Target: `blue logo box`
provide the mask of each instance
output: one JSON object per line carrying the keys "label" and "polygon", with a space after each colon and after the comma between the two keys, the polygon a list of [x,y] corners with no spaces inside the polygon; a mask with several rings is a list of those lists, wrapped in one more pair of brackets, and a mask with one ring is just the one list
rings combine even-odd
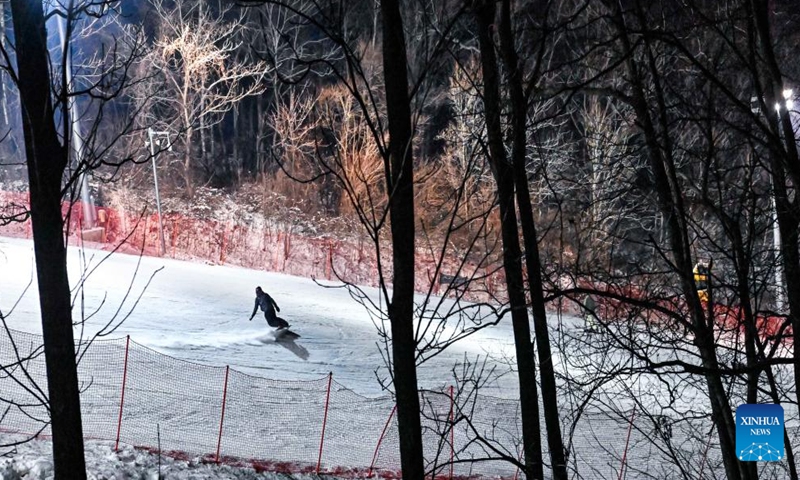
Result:
{"label": "blue logo box", "polygon": [[784,457],[784,412],[782,406],[775,404],[741,404],[736,411],[736,447],[737,455],[740,461],[770,462],[781,461]]}

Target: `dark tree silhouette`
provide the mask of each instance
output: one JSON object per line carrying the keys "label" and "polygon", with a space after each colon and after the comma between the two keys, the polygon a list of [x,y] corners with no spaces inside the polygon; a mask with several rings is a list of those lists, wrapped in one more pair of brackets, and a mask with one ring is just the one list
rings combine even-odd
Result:
{"label": "dark tree silhouette", "polygon": [[416,370],[416,344],[414,332],[415,254],[414,178],[411,119],[405,38],[398,0],[386,0],[381,2],[381,15],[383,38],[383,63],[389,136],[388,167],[386,174],[393,249],[393,288],[392,301],[388,308],[391,325],[395,389],[397,397],[397,413],[403,478],[415,480],[423,480],[425,475],[421,437],[420,408]]}
{"label": "dark tree silhouette", "polygon": [[62,197],[62,178],[69,159],[69,149],[60,142],[54,121],[55,117],[51,94],[51,77],[45,20],[42,3],[23,0],[13,0],[11,5],[18,72],[18,85],[21,102],[30,193],[30,207],[47,371],[50,415],[52,424],[54,471],[56,479],[86,479],[80,406],[69,284],[61,207]]}
{"label": "dark tree silhouette", "polygon": [[[69,2],[52,13],[65,23],[61,48],[68,51],[78,35],[95,35],[97,49],[84,52],[86,63],[81,69],[85,76],[80,82],[71,78],[70,53],[62,55],[60,64],[52,61],[47,42],[46,18],[42,2],[12,1],[10,5],[14,31],[13,54],[1,43],[3,64],[18,92],[23,128],[30,200],[30,207],[5,205],[2,222],[27,220],[28,214],[32,225],[47,381],[47,396],[35,386],[34,398],[48,408],[53,444],[54,475],[56,479],[86,479],[77,364],[83,350],[77,350],[73,328],[81,322],[73,319],[71,290],[67,272],[66,242],[71,226],[69,208],[66,217],[62,210],[65,200],[71,205],[82,175],[89,171],[105,166],[116,172],[124,163],[135,162],[131,156],[120,151],[110,154],[128,136],[137,131],[133,124],[137,110],[125,110],[125,118],[113,128],[104,128],[105,114],[135,80],[130,74],[131,66],[142,54],[142,38],[134,28],[122,34],[117,23],[103,21],[114,13],[112,2]],[[70,108],[79,96],[85,98],[83,114],[76,115]],[[111,321],[92,338],[110,333],[119,324]],[[79,140],[74,125],[81,122],[89,128]],[[27,358],[17,353],[19,372],[24,375]],[[85,340],[81,329],[81,348],[86,349],[93,339]],[[80,33],[75,32],[76,24],[88,18]],[[120,35],[101,37],[111,29]],[[16,70],[11,65],[12,59],[16,60]]]}
{"label": "dark tree silhouette", "polygon": [[485,1],[476,10],[476,18],[481,57],[482,72],[484,88],[482,93],[485,111],[488,148],[487,154],[497,185],[497,192],[500,211],[503,246],[503,261],[515,340],[516,357],[519,381],[524,453],[525,457],[525,473],[528,478],[544,478],[539,413],[539,405],[535,363],[524,287],[514,191],[514,172],[506,156],[501,123],[501,102],[499,68],[492,36],[492,30],[496,20],[496,9],[493,1]]}

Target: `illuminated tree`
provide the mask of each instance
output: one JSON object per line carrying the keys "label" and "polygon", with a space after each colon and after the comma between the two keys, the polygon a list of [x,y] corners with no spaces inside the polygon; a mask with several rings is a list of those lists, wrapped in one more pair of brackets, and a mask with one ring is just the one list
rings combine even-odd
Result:
{"label": "illuminated tree", "polygon": [[[232,5],[213,13],[201,2],[178,1],[174,3],[157,0],[152,5],[158,20],[158,33],[152,49],[139,65],[152,80],[136,93],[147,114],[141,121],[150,125],[157,125],[159,130],[175,132],[182,146],[183,159],[179,170],[182,175],[187,195],[192,196],[197,182],[204,183],[213,175],[215,159],[207,157],[206,136],[211,128],[244,99],[264,92],[267,86],[264,81],[269,69],[264,61],[253,62],[236,55],[243,43],[244,17],[241,11],[232,12]],[[195,179],[196,171],[203,172],[204,176]]]}

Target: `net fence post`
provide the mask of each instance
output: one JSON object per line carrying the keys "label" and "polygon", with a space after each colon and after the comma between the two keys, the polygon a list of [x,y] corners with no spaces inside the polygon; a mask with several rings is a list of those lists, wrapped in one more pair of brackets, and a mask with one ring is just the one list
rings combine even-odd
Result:
{"label": "net fence post", "polygon": [[326,398],[324,410],[324,414],[322,428],[318,459],[316,470],[317,475],[319,475],[321,464],[321,460],[323,448],[327,419],[329,406],[330,393],[332,380],[332,372],[329,372],[328,378]]}
{"label": "net fence post", "polygon": [[390,413],[383,430],[378,440],[375,451],[373,455],[372,461],[368,472],[367,477],[371,477],[372,473],[379,451],[382,441],[390,424],[397,407],[396,403]]}
{"label": "net fence post", "polygon": [[628,448],[632,429],[633,421],[635,416],[636,410],[636,405],[634,405],[629,423],[626,439],[625,449],[624,450],[619,473],[618,480],[622,479],[625,468],[627,457]]}
{"label": "net fence post", "polygon": [[219,463],[221,443],[225,413],[226,405],[228,383],[229,373],[229,366],[226,366],[225,373],[223,391],[223,397],[222,402],[221,415],[219,427],[218,440],[216,452],[216,457],[215,462]]}
{"label": "net fence post", "polygon": [[121,394],[118,417],[118,423],[116,439],[115,444],[115,451],[119,450],[118,448],[120,439],[121,429],[121,425],[125,393],[127,375],[128,359],[129,353],[130,335],[126,335],[126,342],[124,360],[124,364],[122,381]]}
{"label": "net fence post", "polygon": [[[524,450],[521,445],[519,449],[518,447],[518,452],[517,459],[520,463],[524,460],[523,459]],[[520,469],[518,465],[515,470],[515,474],[514,475],[513,480],[518,480],[519,476]]]}
{"label": "net fence post", "polygon": [[714,426],[712,423],[712,427],[709,433],[708,440],[706,445],[704,451],[701,461],[700,468],[700,472],[698,478],[702,478],[704,468],[706,461],[709,448],[712,440],[712,435],[714,430]]}
{"label": "net fence post", "polygon": [[449,417],[450,427],[450,458],[449,479],[452,480],[453,479],[454,459],[454,388],[452,385],[449,387],[450,407]]}

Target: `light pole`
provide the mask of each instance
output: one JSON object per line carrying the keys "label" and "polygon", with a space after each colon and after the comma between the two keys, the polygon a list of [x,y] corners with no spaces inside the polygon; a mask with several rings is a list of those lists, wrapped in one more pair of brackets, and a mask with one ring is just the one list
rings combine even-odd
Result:
{"label": "light pole", "polygon": [[[783,99],[783,104],[776,102],[775,107],[778,118],[778,128],[779,136],[783,141],[788,141],[782,133],[781,122],[780,118],[783,114],[782,110],[785,110],[791,121],[791,112],[793,105],[793,89],[786,89],[782,91]],[[783,313],[785,306],[783,272],[780,262],[776,262],[775,276],[776,280],[775,306],[778,313]],[[774,182],[772,183],[773,191],[772,201],[773,207],[773,241],[776,252],[776,259],[780,253],[781,243],[779,226],[777,212],[777,205],[776,196],[777,192]]]}
{"label": "light pole", "polygon": [[774,182],[770,175],[773,194],[771,199],[772,207],[772,216],[773,230],[772,234],[773,240],[773,246],[775,253],[775,281],[776,285],[775,292],[775,303],[776,313],[782,313],[784,308],[783,281],[782,269],[780,261],[778,261],[781,247],[780,232],[778,221],[776,199]]}
{"label": "light pole", "polygon": [[[71,141],[71,157],[75,160],[77,168],[81,168],[84,154],[84,143],[75,98],[70,95],[66,103],[64,115],[68,115],[70,132],[63,132],[65,138],[69,137]],[[84,228],[90,229],[95,227],[96,222],[92,199],[90,195],[87,172],[85,167],[80,176],[80,188],[84,219]],[[60,15],[56,15],[62,51],[64,74],[67,85],[71,87],[73,81],[72,64],[70,53],[70,49],[67,44],[66,33],[66,19]]]}
{"label": "light pole", "polygon": [[[781,247],[780,232],[778,220],[776,196],[777,191],[772,175],[770,175],[770,181],[772,189],[771,205],[773,246],[775,253],[775,308],[777,313],[783,313],[785,304],[783,282],[783,271],[779,258]],[[783,103],[777,101],[774,106],[778,119],[778,132],[779,136],[783,141],[784,137],[781,132],[780,119],[785,106],[786,115],[791,115],[791,110],[793,106],[793,89],[786,89],[782,91],[783,99]],[[751,111],[754,113],[760,113],[760,103],[757,97],[751,97]]]}
{"label": "light pole", "polygon": [[169,137],[169,132],[163,131],[155,131],[151,128],[148,128],[148,140],[146,143],[150,148],[153,171],[156,202],[157,208],[159,232],[161,251],[161,256],[165,255],[166,251],[163,224],[160,198],[156,165],[156,154],[155,145],[159,138],[166,141],[169,151],[172,151],[172,148]]}

